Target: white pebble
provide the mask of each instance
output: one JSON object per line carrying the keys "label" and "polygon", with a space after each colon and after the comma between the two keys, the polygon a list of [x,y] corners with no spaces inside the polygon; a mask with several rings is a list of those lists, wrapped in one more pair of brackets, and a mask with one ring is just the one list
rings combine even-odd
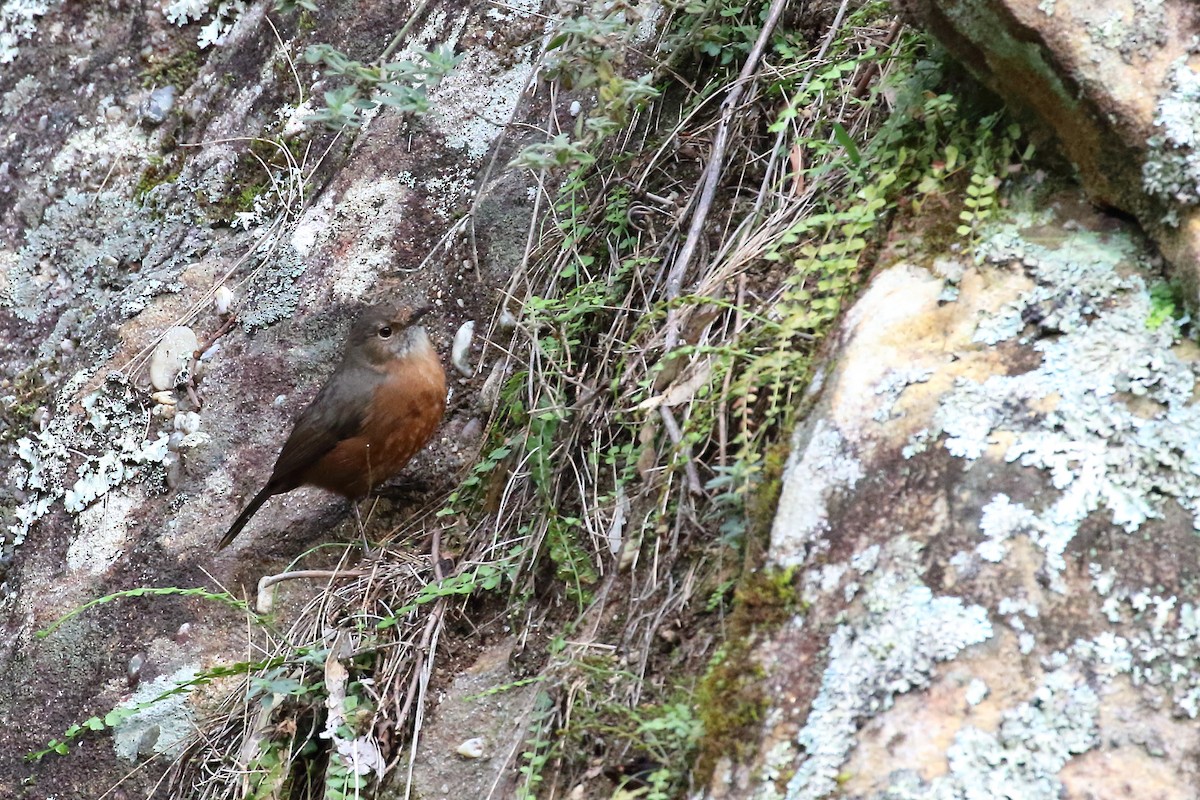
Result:
{"label": "white pebble", "polygon": [[176,431],[183,433],[185,436],[196,432],[200,429],[201,423],[201,419],[199,414],[193,411],[189,411],[175,417],[174,427]]}
{"label": "white pebble", "polygon": [[465,376],[470,378],[473,374],[473,370],[468,361],[469,353],[474,331],[474,321],[467,321],[460,326],[454,336],[452,347],[451,361],[454,367]]}
{"label": "white pebble", "polygon": [[168,329],[155,349],[150,361],[149,372],[151,383],[156,390],[165,390],[174,388],[176,376],[190,360],[199,343],[195,333],[189,328],[182,325]]}
{"label": "white pebble", "polygon": [[215,310],[218,315],[225,316],[230,312],[234,298],[233,292],[227,286],[223,285],[216,290],[213,300]]}
{"label": "white pebble", "polygon": [[484,746],[484,740],[480,737],[475,737],[462,742],[456,749],[457,753],[465,758],[474,759],[482,757],[485,751]]}

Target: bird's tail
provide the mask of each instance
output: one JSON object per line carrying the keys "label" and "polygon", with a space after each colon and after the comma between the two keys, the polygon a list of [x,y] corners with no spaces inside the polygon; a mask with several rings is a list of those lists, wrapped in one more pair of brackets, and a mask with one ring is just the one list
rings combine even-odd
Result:
{"label": "bird's tail", "polygon": [[217,545],[217,550],[221,550],[228,546],[241,531],[266,500],[278,492],[268,483],[249,503],[239,515]]}

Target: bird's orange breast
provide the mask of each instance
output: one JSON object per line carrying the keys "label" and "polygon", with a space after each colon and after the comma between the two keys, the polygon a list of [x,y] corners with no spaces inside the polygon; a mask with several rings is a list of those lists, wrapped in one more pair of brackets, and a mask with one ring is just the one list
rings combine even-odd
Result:
{"label": "bird's orange breast", "polygon": [[360,497],[397,474],[428,441],[436,430],[444,414],[446,394],[445,372],[431,346],[386,365],[386,378],[374,390],[364,419],[358,434],[340,442],[304,473],[303,481],[350,497]]}

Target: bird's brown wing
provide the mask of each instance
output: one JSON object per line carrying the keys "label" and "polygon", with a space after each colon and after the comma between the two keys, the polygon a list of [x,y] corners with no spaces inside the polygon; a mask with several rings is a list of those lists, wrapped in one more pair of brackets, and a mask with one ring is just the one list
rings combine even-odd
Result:
{"label": "bird's brown wing", "polygon": [[299,417],[281,451],[268,484],[277,493],[286,492],[298,486],[305,471],[342,441],[353,437],[360,431],[376,386],[381,382],[382,376],[367,367],[349,366],[338,370]]}

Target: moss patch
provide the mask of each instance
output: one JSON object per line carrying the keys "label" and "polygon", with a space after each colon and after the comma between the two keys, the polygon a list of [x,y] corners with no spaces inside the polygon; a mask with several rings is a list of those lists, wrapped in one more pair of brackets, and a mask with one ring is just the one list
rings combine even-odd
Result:
{"label": "moss patch", "polygon": [[718,759],[727,756],[735,760],[745,760],[758,746],[756,732],[771,701],[762,682],[766,672],[755,656],[760,633],[769,633],[790,618],[796,608],[795,574],[792,569],[781,570],[763,569],[748,574],[736,590],[734,610],[728,621],[728,636],[725,646],[715,654],[696,691],[696,709],[704,728],[696,762],[695,775],[698,784],[709,782]]}

